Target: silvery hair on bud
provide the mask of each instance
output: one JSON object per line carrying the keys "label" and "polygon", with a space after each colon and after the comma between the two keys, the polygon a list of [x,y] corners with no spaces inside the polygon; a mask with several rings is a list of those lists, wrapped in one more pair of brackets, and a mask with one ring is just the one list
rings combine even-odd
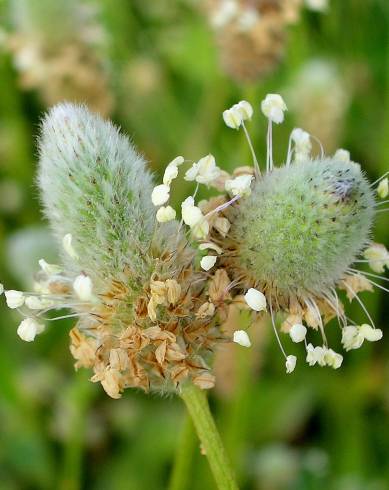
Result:
{"label": "silvery hair on bud", "polygon": [[39,141],[39,167],[38,180],[45,213],[60,244],[65,234],[72,234],[74,248],[79,258],[75,263],[66,262],[74,269],[82,270],[95,277],[98,272],[101,278],[115,277],[119,278],[123,271],[129,271],[137,277],[142,278],[147,274],[147,253],[152,239],[155,213],[150,197],[153,187],[151,175],[143,158],[138,154],[129,140],[111,123],[90,112],[86,107],[63,103],[52,108],[43,119]]}

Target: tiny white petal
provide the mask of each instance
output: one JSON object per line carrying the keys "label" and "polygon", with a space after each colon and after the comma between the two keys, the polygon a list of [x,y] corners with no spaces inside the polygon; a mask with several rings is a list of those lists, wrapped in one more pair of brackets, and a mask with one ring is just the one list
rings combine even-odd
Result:
{"label": "tiny white petal", "polygon": [[377,193],[379,197],[383,199],[384,198],[388,197],[389,193],[389,181],[387,177],[383,179],[382,179],[377,188]]}
{"label": "tiny white petal", "polygon": [[288,109],[282,97],[278,94],[267,94],[267,95],[261,104],[261,109],[264,115],[271,121],[277,124],[283,123],[284,118],[284,112]]}
{"label": "tiny white petal", "polygon": [[293,372],[296,366],[297,358],[297,357],[293,355],[288,355],[290,356],[287,356],[285,365],[286,369],[286,372],[289,374]]}
{"label": "tiny white petal", "polygon": [[0,283],[0,297],[4,292],[4,288],[3,284]]}
{"label": "tiny white petal", "polygon": [[250,288],[247,292],[244,297],[246,302],[250,308],[254,310],[259,312],[260,311],[266,310],[266,306],[267,304],[265,295],[261,292],[253,288]]}
{"label": "tiny white petal", "polygon": [[298,324],[294,324],[291,328],[289,332],[290,338],[291,336],[292,341],[296,343],[301,342],[305,339],[307,333],[307,329],[304,325]]}
{"label": "tiny white petal", "polygon": [[44,329],[44,325],[37,322],[31,318],[25,318],[20,324],[17,330],[17,333],[21,339],[28,342],[33,342],[37,334],[41,333]]}
{"label": "tiny white petal", "polygon": [[249,337],[246,331],[242,330],[238,330],[233,333],[233,342],[234,342],[244,347],[249,347],[251,346],[251,342]]}
{"label": "tiny white petal", "polygon": [[217,257],[215,256],[205,256],[201,259],[200,263],[201,267],[206,271],[210,270],[215,264],[217,259]]}
{"label": "tiny white petal", "polygon": [[233,129],[238,129],[241,125],[243,121],[243,118],[240,110],[236,107],[232,107],[232,108],[225,110],[222,115],[224,121],[227,126]]}
{"label": "tiny white petal", "polygon": [[169,186],[164,184],[160,184],[153,189],[151,197],[152,203],[156,206],[160,206],[166,203],[169,199],[170,188]]}
{"label": "tiny white petal", "polygon": [[76,294],[80,300],[85,301],[90,301],[93,297],[92,293],[93,287],[92,281],[90,277],[83,274],[77,276],[73,283],[73,288]]}
{"label": "tiny white petal", "polygon": [[251,194],[251,183],[254,178],[255,177],[251,175],[247,174],[238,176],[233,179],[226,180],[225,185],[225,190],[229,193],[234,196],[239,195],[243,196],[247,196]]}
{"label": "tiny white petal", "polygon": [[25,298],[24,293],[20,291],[14,290],[8,290],[4,292],[6,299],[7,306],[12,309],[15,309],[20,307],[24,304]]}
{"label": "tiny white petal", "polygon": [[156,218],[158,222],[162,223],[171,221],[171,220],[175,219],[176,215],[176,211],[170,206],[165,206],[167,207],[161,206],[158,210],[156,214]]}
{"label": "tiny white petal", "polygon": [[72,245],[72,234],[68,233],[63,237],[62,244],[65,251],[72,259],[76,260],[79,258],[78,255],[74,249]]}

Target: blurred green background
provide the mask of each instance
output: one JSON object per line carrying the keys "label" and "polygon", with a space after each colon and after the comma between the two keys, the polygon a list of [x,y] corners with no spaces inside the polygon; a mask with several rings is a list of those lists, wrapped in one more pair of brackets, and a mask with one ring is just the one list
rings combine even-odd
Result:
{"label": "blurred green background", "polygon": [[[275,63],[268,75],[250,81],[234,80],[219,64],[220,55],[233,56],[231,62],[240,64],[239,53],[221,53],[206,13],[197,0],[115,0],[87,1],[65,0],[1,0],[0,5],[0,279],[8,289],[29,288],[40,257],[55,261],[56,253],[40,213],[38,193],[34,181],[37,156],[35,144],[41,116],[50,104],[65,99],[84,101],[122,126],[149,161],[159,177],[167,163],[179,154],[194,161],[212,151],[219,165],[227,170],[250,162],[243,134],[227,129],[220,112],[244,97],[257,108],[249,130],[263,162],[266,124],[258,105],[267,92],[282,93],[289,108],[285,124],[274,129],[275,161],[283,161],[289,130],[298,125],[312,132],[324,142],[329,154],[339,147],[350,149],[353,160],[361,163],[372,182],[389,168],[389,4],[387,0],[330,0],[328,11],[321,13],[302,8],[295,23],[287,27],[283,59]],[[19,318],[6,308],[2,298],[0,314],[0,489],[75,489],[156,490],[168,488],[174,459],[185,453],[190,455],[182,483],[170,489],[206,490],[214,488],[211,474],[179,400],[159,398],[128,390],[120,400],[110,400],[82,371],[75,373],[68,347],[69,322],[56,322],[32,344],[23,343],[15,334]],[[248,351],[237,346],[221,354],[217,367],[219,383],[209,399],[243,489],[274,490],[292,489],[389,490],[389,343],[386,338],[388,295],[363,293],[362,298],[384,334],[383,341],[346,354],[343,367],[339,371],[304,366],[301,346],[289,348],[301,359],[294,374],[286,377],[282,358],[266,324],[257,329],[255,347]],[[375,231],[377,241],[389,244],[388,214],[380,214]],[[340,352],[339,338],[335,326],[328,326],[331,344]],[[188,183],[181,183],[174,193],[178,202],[189,193]],[[348,311],[358,323],[365,319],[357,304]]]}

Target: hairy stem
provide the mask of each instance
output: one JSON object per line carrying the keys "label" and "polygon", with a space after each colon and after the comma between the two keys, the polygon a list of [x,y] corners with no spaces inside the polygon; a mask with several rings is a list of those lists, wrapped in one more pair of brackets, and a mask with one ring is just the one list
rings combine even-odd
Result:
{"label": "hairy stem", "polygon": [[209,462],[209,464],[219,490],[237,490],[238,488],[233,471],[211,413],[209,407],[205,391],[200,389],[192,384],[188,383],[182,387],[181,396],[185,404],[192,419],[203,448]]}

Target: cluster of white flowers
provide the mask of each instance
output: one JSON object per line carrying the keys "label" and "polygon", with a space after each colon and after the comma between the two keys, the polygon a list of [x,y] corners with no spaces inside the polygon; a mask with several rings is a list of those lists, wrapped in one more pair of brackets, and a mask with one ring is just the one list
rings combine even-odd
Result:
{"label": "cluster of white flowers", "polygon": [[250,103],[244,100],[243,100],[238,103],[233,105],[230,109],[225,110],[222,115],[224,121],[227,126],[233,129],[237,129],[244,124],[244,121],[252,119],[253,113],[253,109]]}
{"label": "cluster of white flowers", "polygon": [[382,330],[373,327],[367,324],[363,324],[359,326],[347,326],[343,328],[342,333],[342,344],[345,350],[347,351],[360,348],[365,340],[370,342],[374,342],[380,340],[383,336]]}
{"label": "cluster of white flowers", "polygon": [[313,367],[316,363],[320,366],[329,366],[337,370],[341,365],[343,360],[343,356],[337,353],[331,349],[325,346],[318,346],[314,347],[312,344],[308,344],[306,348],[307,352],[306,360],[309,365]]}
{"label": "cluster of white flowers", "polygon": [[[73,278],[69,277],[63,273],[62,268],[55,264],[50,264],[43,259],[39,259],[40,272],[34,284],[34,291],[30,292],[25,292],[17,290],[4,290],[3,285],[0,285],[0,295],[4,293],[7,306],[11,309],[18,309],[26,318],[18,325],[17,333],[21,339],[30,342],[34,340],[37,335],[44,331],[43,314],[52,310],[56,310],[70,307],[74,304],[78,304],[82,303],[89,304],[94,302],[93,287],[91,278],[85,274],[81,274]],[[70,257],[74,258],[78,256],[72,246],[72,238],[71,234],[66,234],[62,241],[64,250]],[[52,292],[57,288],[64,292]]]}

